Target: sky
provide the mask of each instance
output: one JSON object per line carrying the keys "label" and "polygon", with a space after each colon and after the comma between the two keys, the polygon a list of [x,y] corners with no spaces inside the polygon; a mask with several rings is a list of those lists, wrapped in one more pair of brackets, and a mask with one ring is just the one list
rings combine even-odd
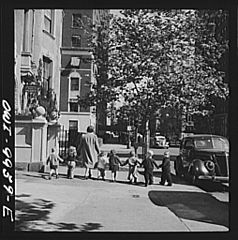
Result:
{"label": "sky", "polygon": [[119,16],[123,16],[122,13],[121,15],[119,11],[122,9],[111,9],[110,12],[115,15]]}

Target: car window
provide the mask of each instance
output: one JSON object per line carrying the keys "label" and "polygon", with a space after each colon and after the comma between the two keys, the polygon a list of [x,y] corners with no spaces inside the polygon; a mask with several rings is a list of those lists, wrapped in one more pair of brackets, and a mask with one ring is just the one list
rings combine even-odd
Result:
{"label": "car window", "polygon": [[190,148],[194,147],[194,144],[192,140],[190,139],[186,141],[185,142],[184,147],[186,148]]}
{"label": "car window", "polygon": [[213,138],[213,144],[215,149],[219,149],[225,151],[223,150],[228,151],[229,151],[229,144],[228,140],[227,140],[223,138]]}
{"label": "car window", "polygon": [[165,138],[163,137],[157,137],[157,139],[161,140],[165,140]]}
{"label": "car window", "polygon": [[213,147],[212,140],[210,137],[208,138],[195,139],[195,146],[196,148],[207,149],[212,149]]}

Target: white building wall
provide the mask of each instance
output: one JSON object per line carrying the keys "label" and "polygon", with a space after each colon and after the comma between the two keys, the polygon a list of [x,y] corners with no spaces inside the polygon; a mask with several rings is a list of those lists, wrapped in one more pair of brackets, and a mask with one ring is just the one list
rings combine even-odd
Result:
{"label": "white building wall", "polygon": [[87,128],[90,125],[94,125],[95,127],[96,122],[96,118],[89,113],[79,113],[65,112],[61,112],[60,119],[59,117],[59,122],[64,128],[68,130],[69,128],[69,121],[78,121],[78,131],[81,132],[86,132]]}

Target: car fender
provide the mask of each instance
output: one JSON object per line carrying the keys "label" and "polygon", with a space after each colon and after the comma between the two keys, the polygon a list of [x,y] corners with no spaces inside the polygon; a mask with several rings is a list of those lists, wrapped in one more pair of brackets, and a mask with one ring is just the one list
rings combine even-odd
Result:
{"label": "car fender", "polygon": [[194,159],[191,164],[191,166],[190,166],[192,171],[195,176],[204,175],[208,175],[209,173],[208,169],[206,168],[203,160],[198,159]]}

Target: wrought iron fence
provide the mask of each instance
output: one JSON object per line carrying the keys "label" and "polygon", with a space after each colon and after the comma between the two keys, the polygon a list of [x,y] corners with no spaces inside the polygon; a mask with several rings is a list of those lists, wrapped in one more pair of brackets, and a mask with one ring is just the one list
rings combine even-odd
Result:
{"label": "wrought iron fence", "polygon": [[62,126],[59,133],[59,155],[63,158],[65,158],[68,154],[68,150],[70,146],[74,146],[77,148],[78,144],[79,145],[82,134],[83,133],[79,132],[76,130],[65,129],[64,126]]}

